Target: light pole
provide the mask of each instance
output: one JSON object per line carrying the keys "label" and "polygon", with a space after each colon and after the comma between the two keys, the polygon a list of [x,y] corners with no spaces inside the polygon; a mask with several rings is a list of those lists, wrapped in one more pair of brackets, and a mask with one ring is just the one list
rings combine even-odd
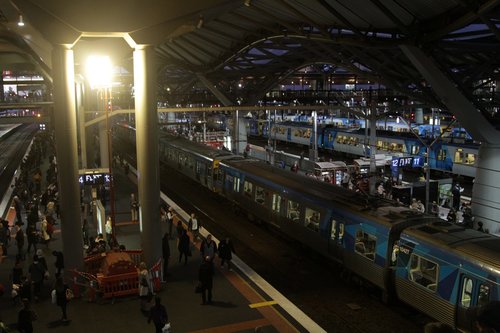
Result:
{"label": "light pole", "polygon": [[[113,161],[112,146],[111,129],[109,125],[109,110],[112,109],[112,67],[110,59],[108,56],[90,56],[87,61],[87,75],[92,89],[100,89],[103,93],[103,102],[105,114],[105,122],[107,138],[108,160],[110,195],[110,213],[112,228],[112,233],[113,243],[116,244],[115,221],[115,201],[113,169],[112,167]],[[109,96],[108,93],[108,88],[109,90]]]}

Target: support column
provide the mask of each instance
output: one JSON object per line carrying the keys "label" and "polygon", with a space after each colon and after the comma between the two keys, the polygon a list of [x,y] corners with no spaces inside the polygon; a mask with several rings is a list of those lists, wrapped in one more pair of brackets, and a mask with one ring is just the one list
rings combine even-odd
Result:
{"label": "support column", "polygon": [[77,85],[76,94],[76,102],[77,100],[76,108],[78,117],[79,135],[80,149],[81,169],[87,169],[87,152],[85,118],[85,107],[84,98],[85,94],[84,87],[84,83],[80,81]]}
{"label": "support column", "polygon": [[483,222],[483,228],[488,229],[490,233],[500,233],[500,187],[497,185],[500,184],[500,145],[494,145],[486,143],[482,143],[479,151],[477,165],[476,177],[474,181],[472,199],[472,208],[475,219],[474,223],[476,228],[479,221]]}
{"label": "support column", "polygon": [[134,68],[135,105],[136,131],[137,173],[139,200],[139,216],[142,246],[145,262],[151,267],[161,256],[161,229],[159,211],[160,203],[159,148],[158,121],[156,95],[156,79],[154,55],[152,46],[139,45],[133,53]]}
{"label": "support column", "polygon": [[58,166],[59,197],[61,210],[61,233],[66,270],[75,269],[82,270],[84,265],[83,258],[83,243],[81,231],[80,194],[79,187],[78,174],[77,132],[74,69],[74,59],[73,50],[65,46],[58,45],[53,48],[52,54],[54,93],[54,117],[55,141]]}
{"label": "support column", "polygon": [[98,126],[99,126],[99,142],[100,160],[100,164],[101,168],[109,168],[109,164],[108,141],[106,123],[102,121],[101,121]]}

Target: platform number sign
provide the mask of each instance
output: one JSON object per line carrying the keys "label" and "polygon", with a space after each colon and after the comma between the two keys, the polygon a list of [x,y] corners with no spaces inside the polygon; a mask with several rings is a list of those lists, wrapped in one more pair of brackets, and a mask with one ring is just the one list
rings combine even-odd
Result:
{"label": "platform number sign", "polygon": [[80,185],[98,185],[105,184],[110,182],[110,174],[104,173],[97,173],[93,174],[84,174],[79,176],[79,181]]}
{"label": "platform number sign", "polygon": [[414,168],[423,167],[424,165],[424,158],[419,156],[413,156],[409,157],[393,157],[392,161],[391,162],[391,170],[393,174],[393,175],[397,175],[399,172],[399,168],[408,167]]}

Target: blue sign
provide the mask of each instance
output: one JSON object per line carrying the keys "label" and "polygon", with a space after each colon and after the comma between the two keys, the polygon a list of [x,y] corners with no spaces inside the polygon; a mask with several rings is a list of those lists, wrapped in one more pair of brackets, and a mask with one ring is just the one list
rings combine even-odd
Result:
{"label": "blue sign", "polygon": [[413,168],[422,167],[424,166],[425,159],[424,158],[420,156],[402,157],[395,157],[393,156],[391,163],[391,169],[393,176],[397,176],[399,172],[399,168],[405,167],[409,167]]}

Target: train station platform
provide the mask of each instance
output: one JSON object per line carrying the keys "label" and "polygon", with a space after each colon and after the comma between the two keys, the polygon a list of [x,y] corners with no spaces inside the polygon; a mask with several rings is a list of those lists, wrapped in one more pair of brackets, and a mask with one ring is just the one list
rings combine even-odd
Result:
{"label": "train station platform", "polygon": [[1,124],[0,122],[0,138],[1,138],[5,135],[6,135],[11,131],[17,127],[21,125],[19,124]]}
{"label": "train station platform", "polygon": [[[176,239],[170,240],[171,258],[169,264],[169,275],[158,293],[167,309],[173,332],[325,332],[320,327],[237,257],[233,256],[233,271],[221,269],[217,258],[215,262],[215,268],[213,294],[213,305],[201,305],[201,295],[194,292],[198,277],[198,270],[201,263],[201,256],[198,249],[200,242],[195,243],[192,255],[186,265],[178,261],[179,256],[176,246]],[[147,324],[147,319],[140,310],[140,301],[137,295],[105,299],[98,297],[91,302],[83,290],[79,291],[79,297],[71,300],[68,306],[69,323],[62,323],[60,308],[51,303],[50,293],[53,288],[55,271],[53,250],[62,250],[60,230],[60,222],[55,227],[55,236],[48,246],[40,245],[49,267],[50,276],[44,283],[41,300],[31,303],[39,318],[34,323],[34,332],[87,332],[100,331],[109,333],[118,332],[155,332],[154,324]],[[140,249],[139,224],[130,222],[130,193],[137,193],[133,172],[126,176],[121,168],[115,168],[116,228],[117,241],[129,250]],[[4,285],[5,293],[0,299],[0,317],[5,325],[14,330],[20,305],[10,298],[12,270],[17,249],[13,238],[7,251],[8,255],[0,265],[0,281]],[[176,213],[183,221],[189,215],[185,212],[162,194],[162,199],[175,209]],[[33,256],[33,250],[26,258],[23,268],[26,275]],[[90,235],[96,237],[96,227],[91,225]],[[65,274],[66,282],[71,286],[71,274]],[[210,231],[203,229],[200,234],[205,237]],[[167,231],[166,223],[162,228],[163,233]]]}

